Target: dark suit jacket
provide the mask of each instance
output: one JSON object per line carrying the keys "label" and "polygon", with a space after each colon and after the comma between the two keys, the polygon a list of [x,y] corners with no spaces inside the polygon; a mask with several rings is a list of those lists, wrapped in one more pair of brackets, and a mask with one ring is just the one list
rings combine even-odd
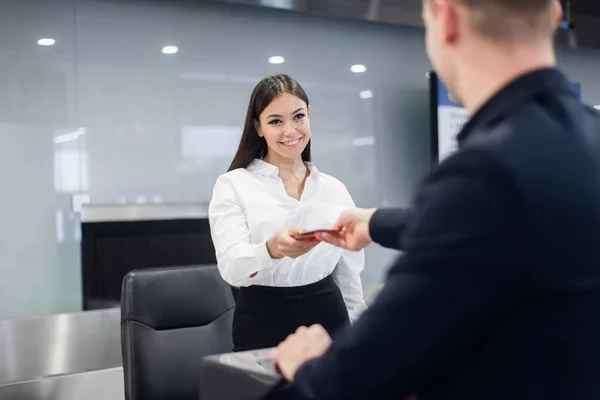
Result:
{"label": "dark suit jacket", "polygon": [[406,250],[391,269],[386,285],[373,306],[352,327],[338,337],[325,356],[307,363],[298,371],[293,389],[300,397],[310,399],[404,399],[411,393],[422,399],[499,400],[532,399],[549,400],[600,399],[600,113],[579,103],[564,75],[550,68],[522,76],[503,89],[477,112],[459,135],[460,151],[443,162],[423,183],[411,214],[398,210],[378,210],[371,222],[371,234],[377,243]]}

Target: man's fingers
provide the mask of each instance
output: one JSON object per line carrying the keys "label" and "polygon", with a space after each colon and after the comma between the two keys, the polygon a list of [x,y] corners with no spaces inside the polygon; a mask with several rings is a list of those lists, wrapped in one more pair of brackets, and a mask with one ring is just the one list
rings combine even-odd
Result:
{"label": "man's fingers", "polygon": [[338,247],[346,248],[347,243],[346,240],[345,236],[346,236],[344,232],[341,232],[336,234],[328,233],[322,233],[318,234],[318,238],[323,241]]}
{"label": "man's fingers", "polygon": [[289,334],[284,341],[285,342],[280,343],[280,347],[286,342],[290,341],[295,335],[294,333],[290,334]]}
{"label": "man's fingers", "polygon": [[310,329],[305,326],[301,326],[297,328],[296,333],[300,333],[299,334],[304,332],[308,330],[308,329]]}
{"label": "man's fingers", "polygon": [[337,230],[341,230],[356,222],[356,210],[344,210],[346,211],[342,211],[332,229]]}
{"label": "man's fingers", "polygon": [[331,234],[325,234],[325,237],[322,239],[326,242],[338,247],[345,247],[345,239],[341,235]]}
{"label": "man's fingers", "polygon": [[342,219],[338,219],[332,228],[332,230],[341,231],[345,226],[346,225]]}
{"label": "man's fingers", "polygon": [[320,334],[326,332],[326,331],[322,325],[318,324],[312,324],[308,329],[309,332],[313,334]]}

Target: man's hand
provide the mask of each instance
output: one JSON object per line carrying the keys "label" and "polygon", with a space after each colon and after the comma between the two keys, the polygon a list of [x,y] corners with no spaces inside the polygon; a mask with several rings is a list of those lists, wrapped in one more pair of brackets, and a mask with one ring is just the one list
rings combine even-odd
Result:
{"label": "man's hand", "polygon": [[331,338],[325,329],[320,325],[314,325],[309,328],[305,327],[299,327],[295,334],[290,335],[287,339],[278,346],[273,356],[275,362],[283,376],[289,381],[292,382],[297,371],[305,362],[321,356],[328,350],[332,342]]}
{"label": "man's hand", "polygon": [[355,209],[342,212],[333,229],[339,231],[339,233],[318,233],[316,236],[317,239],[331,244],[335,246],[354,251],[358,251],[369,245],[372,241],[369,231],[369,223],[376,209]]}

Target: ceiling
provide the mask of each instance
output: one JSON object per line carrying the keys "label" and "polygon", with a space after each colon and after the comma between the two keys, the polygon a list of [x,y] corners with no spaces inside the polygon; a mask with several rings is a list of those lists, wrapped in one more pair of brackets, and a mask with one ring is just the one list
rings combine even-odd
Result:
{"label": "ceiling", "polygon": [[[272,7],[319,14],[326,14],[334,16],[347,17],[360,17],[368,19],[380,19],[384,20],[392,18],[385,16],[389,13],[394,14],[403,11],[420,12],[422,0],[215,0],[217,1],[238,3],[261,6]],[[592,15],[600,17],[600,0],[571,0],[573,13]]]}
{"label": "ceiling", "polygon": [[[264,7],[276,8],[330,17],[354,19],[406,26],[422,27],[423,23],[421,14],[422,0],[212,0],[220,2],[243,4]],[[557,38],[557,44],[571,47],[590,48],[600,49],[600,0],[571,0],[572,21],[575,25],[575,31],[559,31]],[[564,3],[568,0],[560,0]],[[573,37],[578,37],[573,41]]]}

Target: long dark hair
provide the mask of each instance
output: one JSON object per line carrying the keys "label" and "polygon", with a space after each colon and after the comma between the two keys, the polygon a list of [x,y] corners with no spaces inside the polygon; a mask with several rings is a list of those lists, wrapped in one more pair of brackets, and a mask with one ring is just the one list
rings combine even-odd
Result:
{"label": "long dark hair", "polygon": [[[276,75],[267,77],[257,84],[252,93],[247,112],[242,136],[235,156],[228,170],[231,171],[240,168],[246,168],[255,159],[262,159],[267,155],[268,149],[266,141],[264,137],[260,137],[255,126],[259,123],[259,116],[272,101],[284,93],[287,92],[296,96],[302,100],[309,106],[309,100],[304,90],[298,82],[292,78],[286,75]],[[310,145],[310,140],[306,147],[302,153],[302,160],[310,162],[311,158]]]}

